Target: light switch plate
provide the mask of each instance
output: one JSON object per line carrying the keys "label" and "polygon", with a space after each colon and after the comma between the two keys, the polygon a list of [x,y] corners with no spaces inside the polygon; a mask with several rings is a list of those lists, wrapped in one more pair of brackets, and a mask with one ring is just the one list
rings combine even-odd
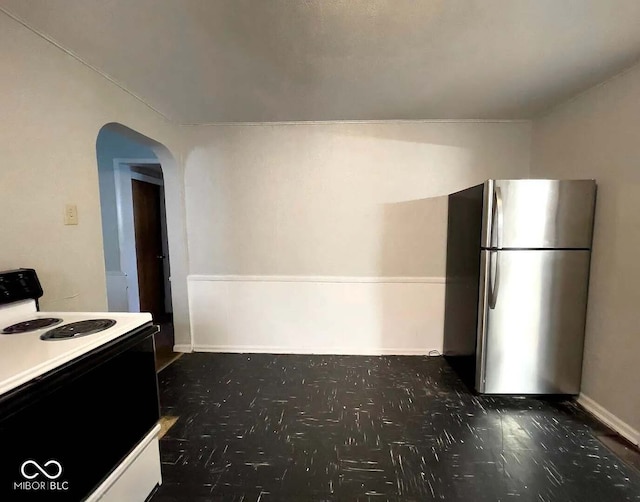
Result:
{"label": "light switch plate", "polygon": [[65,206],[64,223],[66,225],[78,225],[78,217],[77,206],[74,204],[68,204]]}

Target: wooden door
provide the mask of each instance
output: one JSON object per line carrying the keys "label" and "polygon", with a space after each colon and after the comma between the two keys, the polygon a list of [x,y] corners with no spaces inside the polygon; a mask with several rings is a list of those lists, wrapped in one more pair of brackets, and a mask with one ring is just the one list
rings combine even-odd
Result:
{"label": "wooden door", "polygon": [[134,215],[135,237],[140,307],[141,312],[151,312],[155,321],[159,320],[164,312],[164,285],[161,223],[160,186],[137,180],[132,180],[132,192]]}

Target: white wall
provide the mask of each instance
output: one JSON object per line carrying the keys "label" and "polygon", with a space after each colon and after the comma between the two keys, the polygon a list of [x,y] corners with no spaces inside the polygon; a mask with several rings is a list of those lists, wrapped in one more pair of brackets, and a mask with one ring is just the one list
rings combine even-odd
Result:
{"label": "white wall", "polygon": [[532,174],[537,177],[580,178],[595,178],[598,183],[598,191],[584,359],[582,391],[589,404],[596,403],[604,415],[608,413],[619,429],[627,430],[627,436],[636,441],[640,440],[640,394],[638,387],[640,380],[640,241],[640,66],[636,66],[629,71],[579,96],[535,122],[532,152]]}
{"label": "white wall", "polygon": [[335,277],[283,276],[224,276],[192,275],[189,282],[189,289],[194,351],[292,353],[355,354],[426,354],[433,350],[442,351],[442,332],[444,312],[444,279],[423,277]]}
{"label": "white wall", "polygon": [[471,122],[382,122],[378,123],[342,123],[205,126],[187,128],[185,176],[191,268],[193,274],[421,276],[440,276],[444,275],[446,201],[437,198],[492,177],[527,177],[529,170],[530,124],[525,122],[481,123]]}
{"label": "white wall", "polygon": [[[96,155],[96,138],[101,127],[106,123],[119,122],[166,145],[174,154],[178,163],[168,177],[175,188],[167,198],[179,220],[183,210],[182,174],[178,172],[181,159],[180,130],[139,101],[109,81],[4,14],[0,13],[0,66],[3,70],[0,86],[0,107],[4,126],[0,134],[2,161],[0,168],[0,227],[3,233],[0,255],[0,270],[24,266],[37,268],[45,291],[41,304],[44,310],[105,310],[107,305]],[[188,340],[189,332],[186,299],[186,275],[188,264],[185,235],[179,235],[183,223],[174,226],[171,254],[176,263],[174,270],[174,293],[179,301],[173,301],[176,312],[176,339]],[[78,204],[79,226],[63,226],[63,210],[66,203]]]}
{"label": "white wall", "polygon": [[[446,228],[446,194],[492,177],[517,178],[529,175],[530,124],[526,122],[381,122],[217,125],[185,128],[186,151],[185,178],[191,274],[197,275],[197,284],[190,284],[190,301],[195,348],[214,350],[247,350],[258,345],[262,350],[335,352],[348,351],[371,353],[397,350],[408,352],[442,348],[442,303],[444,295]],[[398,298],[405,307],[404,316],[415,323],[392,330]],[[288,336],[286,326],[299,326],[299,339]],[[245,302],[232,301],[239,289],[250,299]],[[393,286],[388,286],[380,277],[394,277]],[[319,323],[319,312],[324,312],[330,321]],[[352,344],[351,335],[362,342]],[[258,343],[256,327],[261,326]],[[331,279],[338,277],[339,287]]]}

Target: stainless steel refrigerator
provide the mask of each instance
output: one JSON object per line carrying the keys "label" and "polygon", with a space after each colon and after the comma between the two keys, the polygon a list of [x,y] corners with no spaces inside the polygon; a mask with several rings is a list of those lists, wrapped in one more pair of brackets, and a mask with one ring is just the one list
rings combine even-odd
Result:
{"label": "stainless steel refrigerator", "polygon": [[596,189],[595,180],[489,180],[483,184],[449,195],[444,354],[470,386],[480,394],[578,394],[580,387]]}

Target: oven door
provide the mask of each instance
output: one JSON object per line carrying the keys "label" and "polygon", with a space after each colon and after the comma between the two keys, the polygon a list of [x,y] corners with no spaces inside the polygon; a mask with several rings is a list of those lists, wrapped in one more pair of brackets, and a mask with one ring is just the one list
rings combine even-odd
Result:
{"label": "oven door", "polygon": [[109,474],[156,424],[159,418],[158,388],[155,368],[153,335],[158,329],[150,323],[87,354],[0,397],[0,500],[59,501],[79,501],[85,499]]}

